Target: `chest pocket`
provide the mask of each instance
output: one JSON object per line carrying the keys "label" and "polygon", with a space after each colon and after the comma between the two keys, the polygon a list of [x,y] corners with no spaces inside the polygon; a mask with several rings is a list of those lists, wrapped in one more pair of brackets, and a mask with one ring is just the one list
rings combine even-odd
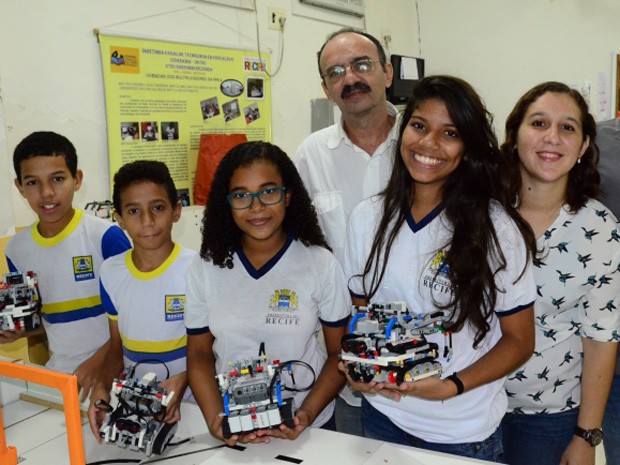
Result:
{"label": "chest pocket", "polygon": [[333,249],[338,249],[343,247],[346,233],[347,220],[343,205],[342,193],[339,191],[317,193],[313,199],[313,204],[317,211],[320,225],[327,238],[328,242]]}

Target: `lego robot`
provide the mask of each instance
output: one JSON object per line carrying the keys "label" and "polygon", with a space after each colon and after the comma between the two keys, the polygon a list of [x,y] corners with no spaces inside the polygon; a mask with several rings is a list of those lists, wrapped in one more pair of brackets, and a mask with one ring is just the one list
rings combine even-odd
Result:
{"label": "lego robot", "polygon": [[0,283],[0,329],[9,331],[26,330],[32,330],[38,327],[41,323],[39,311],[40,307],[40,298],[36,274],[32,272],[23,273],[19,272],[12,272],[4,275],[3,279]]}
{"label": "lego robot", "polygon": [[223,435],[227,439],[233,435],[263,429],[267,429],[276,427],[283,423],[290,428],[294,427],[294,412],[292,399],[282,399],[282,392],[283,388],[280,377],[280,370],[283,365],[276,361],[268,363],[265,354],[254,358],[229,363],[230,370],[224,374],[220,374],[216,376],[223,399],[224,408],[223,421]]}
{"label": "lego robot", "polygon": [[114,222],[113,210],[114,212],[113,203],[109,200],[105,200],[103,201],[95,201],[89,202],[84,206],[84,211],[94,216],[104,219],[108,219]]}
{"label": "lego robot", "polygon": [[451,334],[442,328],[444,312],[416,314],[407,311],[405,302],[392,302],[385,304],[374,304],[367,307],[354,306],[354,315],[350,323],[349,334],[343,336],[341,358],[346,363],[349,374],[354,381],[389,383],[399,385],[403,382],[419,380],[431,376],[439,376],[442,372],[442,364],[438,361],[439,353],[439,344],[427,341],[425,335],[439,332],[443,332],[446,340],[443,357],[449,361],[452,353],[451,344]]}
{"label": "lego robot", "polygon": [[170,424],[160,421],[165,413],[165,408],[174,396],[174,392],[167,393],[164,389],[158,386],[156,374],[150,372],[140,379],[132,377],[135,367],[129,367],[112,383],[112,391],[116,396],[118,404],[114,410],[108,405],[109,412],[100,429],[100,434],[106,443],[114,442],[121,447],[127,447],[132,450],[145,452],[147,457],[154,453],[158,455],[163,452],[177,430],[178,423]]}

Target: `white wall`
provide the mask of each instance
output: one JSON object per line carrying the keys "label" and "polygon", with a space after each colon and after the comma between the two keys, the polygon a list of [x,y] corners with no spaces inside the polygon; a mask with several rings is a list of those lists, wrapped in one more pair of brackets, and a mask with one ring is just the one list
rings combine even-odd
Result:
{"label": "white wall", "polygon": [[558,80],[580,89],[584,83],[591,82],[591,111],[598,120],[610,118],[612,105],[606,113],[601,113],[598,106],[599,74],[603,74],[607,80],[605,90],[610,97],[612,52],[620,52],[620,1],[616,0],[444,0],[418,0],[420,12],[422,51],[427,65],[427,73],[451,73],[464,78],[476,88],[485,100],[489,109],[495,116],[497,131],[502,138],[505,119],[520,96],[536,84],[549,80]]}
{"label": "white wall", "polygon": [[[0,133],[0,173],[12,173],[9,156],[20,139],[34,130],[49,129],[65,134],[75,142],[86,181],[76,199],[76,205],[109,197],[104,99],[98,45],[92,31],[95,27],[165,39],[233,46],[253,46],[255,42],[255,13],[195,0],[27,0],[1,0],[0,5],[0,97],[6,125],[6,143]],[[426,60],[426,73],[449,73],[459,75],[473,84],[494,114],[498,133],[502,136],[504,120],[519,96],[536,83],[552,79],[579,86],[590,81],[593,112],[598,119],[609,117],[598,112],[599,74],[606,78],[605,90],[611,98],[611,54],[620,50],[620,0],[411,0],[367,0],[366,30],[379,37],[387,29],[392,35],[391,53],[419,56],[417,8],[418,4],[422,55]],[[310,99],[323,96],[316,68],[315,54],[327,34],[341,27],[344,18],[350,23],[356,20],[336,14],[325,14],[318,20],[291,14],[300,9],[296,0],[257,0],[262,48],[271,48],[273,63],[277,62],[278,32],[266,29],[267,9],[273,5],[287,12],[282,70],[273,80],[273,140],[291,154],[310,129]],[[1,213],[19,226],[30,223],[34,216],[13,186],[8,200],[6,191],[0,191],[5,203]]]}
{"label": "white wall", "polygon": [[[80,166],[85,171],[85,181],[74,202],[81,207],[89,200],[101,200],[109,197],[104,95],[99,51],[93,28],[143,35],[156,38],[235,47],[254,46],[256,32],[254,12],[193,0],[1,0],[0,5],[0,94],[6,126],[6,156],[0,159],[0,171],[12,173],[11,155],[15,146],[23,137],[36,130],[53,130],[68,136],[77,147]],[[278,32],[267,29],[268,6],[274,6],[286,10],[287,19],[284,35],[284,59],[281,72],[272,80],[273,101],[273,141],[291,155],[310,130],[310,99],[323,96],[316,66],[316,53],[327,34],[342,27],[342,23],[363,23],[352,18],[334,13],[323,14],[319,20],[290,14],[298,0],[256,0],[262,49],[272,48],[272,65],[277,63]],[[391,52],[410,55],[417,51],[417,31],[412,28],[415,8],[411,0],[389,0],[389,9],[385,0],[367,0],[366,29],[378,37],[387,28],[392,34]],[[10,218],[12,205],[16,226],[23,226],[32,222],[34,217],[27,204],[12,187],[11,200],[6,199],[1,214]]]}

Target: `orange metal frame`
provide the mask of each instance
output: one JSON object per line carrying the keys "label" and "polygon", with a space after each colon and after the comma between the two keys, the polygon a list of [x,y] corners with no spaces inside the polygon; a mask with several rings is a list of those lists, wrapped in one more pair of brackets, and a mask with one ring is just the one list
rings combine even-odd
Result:
{"label": "orange metal frame", "polygon": [[[81,425],[80,408],[78,393],[78,385],[76,376],[56,372],[36,367],[27,366],[15,363],[0,361],[0,376],[5,376],[43,385],[60,390],[63,400],[69,449],[70,465],[85,465],[85,457]],[[0,410],[0,463],[4,465],[17,465],[17,451],[15,447],[7,447],[1,409]]]}

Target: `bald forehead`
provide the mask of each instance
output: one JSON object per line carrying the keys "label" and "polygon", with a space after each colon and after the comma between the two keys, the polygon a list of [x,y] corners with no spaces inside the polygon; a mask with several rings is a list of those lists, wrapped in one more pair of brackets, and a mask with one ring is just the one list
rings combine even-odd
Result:
{"label": "bald forehead", "polygon": [[329,40],[324,47],[320,57],[320,64],[322,68],[336,64],[346,64],[344,63],[328,63],[327,61],[334,57],[346,56],[358,58],[366,57],[374,60],[378,60],[379,56],[376,45],[368,38],[353,32],[347,32],[338,35]]}

